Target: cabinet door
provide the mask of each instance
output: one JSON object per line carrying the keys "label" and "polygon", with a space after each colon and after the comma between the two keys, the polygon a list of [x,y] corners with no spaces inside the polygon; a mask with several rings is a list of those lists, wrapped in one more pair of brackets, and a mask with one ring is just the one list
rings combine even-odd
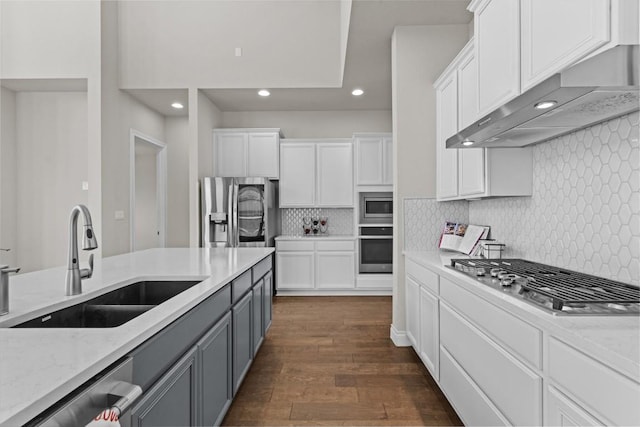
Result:
{"label": "cabinet door", "polygon": [[383,160],[384,153],[383,140],[379,137],[359,137],[356,139],[357,149],[357,185],[379,185],[384,183]]}
{"label": "cabinet door", "polygon": [[314,252],[277,252],[276,257],[277,289],[310,289],[314,288]]}
{"label": "cabinet door", "polygon": [[388,185],[393,184],[393,137],[383,137],[383,184]]}
{"label": "cabinet door", "polygon": [[282,143],[280,149],[280,176],[279,191],[280,207],[311,207],[315,206],[316,177],[316,167],[315,144],[311,143]]}
{"label": "cabinet door", "polygon": [[489,113],[520,93],[520,14],[519,1],[509,0],[487,0],[479,6],[474,15],[475,30],[476,55],[478,70],[478,87],[479,115],[482,116]]}
{"label": "cabinet door", "polygon": [[605,424],[595,419],[583,409],[565,396],[554,387],[548,385],[546,396],[545,425],[568,427],[591,426],[601,426]]}
{"label": "cabinet door", "polygon": [[459,129],[463,129],[470,125],[479,119],[478,114],[478,79],[477,62],[474,54],[474,50],[469,47],[466,56],[462,58],[458,70],[458,125]]}
{"label": "cabinet door", "polygon": [[332,207],[353,207],[353,145],[349,142],[347,143],[321,143],[317,144],[317,168],[318,172],[317,179],[318,186],[317,191],[317,206]]}
{"label": "cabinet door", "polygon": [[547,77],[567,67],[609,41],[610,37],[610,0],[521,0],[522,71],[522,91],[527,90]]}
{"label": "cabinet door", "polygon": [[215,159],[214,164],[216,165],[215,172],[216,176],[239,177],[247,177],[247,153],[248,133],[230,133],[216,132],[214,135],[214,153]]}
{"label": "cabinet door", "polygon": [[242,381],[248,370],[253,359],[252,323],[253,301],[253,295],[250,291],[246,296],[239,301],[232,309],[233,350],[233,394],[236,394]]}
{"label": "cabinet door", "polygon": [[232,337],[231,314],[227,313],[197,344],[199,367],[201,382],[201,401],[202,424],[207,426],[220,425],[231,403],[233,397],[232,380]]}
{"label": "cabinet door", "polygon": [[194,347],[163,376],[155,384],[134,407],[131,412],[131,422],[133,426],[139,427],[152,426],[156,427],[163,426],[192,426],[197,424],[197,378],[196,359],[197,349]]}
{"label": "cabinet door", "polygon": [[439,377],[439,308],[438,299],[427,290],[421,287],[420,292],[420,356],[436,381]]}
{"label": "cabinet door", "polygon": [[420,312],[419,301],[420,293],[419,295],[420,286],[415,280],[408,276],[405,276],[406,292],[406,311],[407,335],[417,353],[420,351],[419,338],[420,340]]}
{"label": "cabinet door", "polygon": [[436,153],[437,161],[436,165],[437,173],[437,199],[456,197],[458,194],[458,149],[446,149],[446,139],[455,134],[458,130],[457,123],[457,81],[455,71],[448,78],[443,81],[441,86],[436,90],[437,110],[437,142]]}
{"label": "cabinet door", "polygon": [[279,134],[272,132],[268,133],[249,133],[248,138],[248,176],[255,177],[266,177],[274,179],[278,179],[279,175]]}
{"label": "cabinet door", "polygon": [[264,339],[263,316],[263,309],[264,305],[263,301],[264,297],[264,280],[261,279],[253,288],[253,325],[252,329],[253,343],[253,351],[254,357],[257,352]]}
{"label": "cabinet door", "polygon": [[475,148],[471,149],[460,149],[458,153],[459,159],[458,167],[459,187],[459,196],[480,196],[484,194],[486,189],[485,162],[485,149],[481,148]]}
{"label": "cabinet door", "polygon": [[353,289],[355,286],[355,256],[354,252],[337,252],[329,251],[327,252],[316,252],[316,268],[317,276],[316,287],[324,289]]}
{"label": "cabinet door", "polygon": [[266,333],[271,325],[272,320],[273,288],[273,276],[271,271],[264,276],[264,309],[263,314],[264,318],[263,322],[264,332],[265,337]]}

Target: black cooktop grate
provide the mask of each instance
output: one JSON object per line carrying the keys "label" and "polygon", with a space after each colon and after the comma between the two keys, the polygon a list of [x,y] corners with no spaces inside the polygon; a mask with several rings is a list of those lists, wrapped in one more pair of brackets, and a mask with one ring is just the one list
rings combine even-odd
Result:
{"label": "black cooktop grate", "polygon": [[485,268],[487,276],[491,268],[500,268],[528,280],[519,282],[523,291],[533,291],[551,298],[554,309],[559,310],[566,304],[586,304],[601,303],[624,304],[640,304],[640,288],[632,285],[587,274],[520,259],[497,259],[493,260],[475,259],[451,259],[451,266],[455,268],[472,269]]}

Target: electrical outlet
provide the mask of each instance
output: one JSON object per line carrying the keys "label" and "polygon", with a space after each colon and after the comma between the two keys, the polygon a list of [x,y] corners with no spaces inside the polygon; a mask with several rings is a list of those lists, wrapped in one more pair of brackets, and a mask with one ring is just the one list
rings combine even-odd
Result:
{"label": "electrical outlet", "polygon": [[236,48],[235,49],[235,56],[237,57],[241,57],[242,55],[242,48],[238,47]]}
{"label": "electrical outlet", "polygon": [[115,220],[124,220],[125,216],[125,215],[124,211],[120,210],[116,211],[115,212]]}
{"label": "electrical outlet", "polygon": [[82,190],[87,191],[89,189],[89,185],[88,181],[82,181]]}

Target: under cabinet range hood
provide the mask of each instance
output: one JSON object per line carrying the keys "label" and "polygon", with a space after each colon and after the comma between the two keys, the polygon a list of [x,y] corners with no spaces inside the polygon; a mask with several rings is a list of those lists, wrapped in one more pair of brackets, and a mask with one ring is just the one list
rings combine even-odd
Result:
{"label": "under cabinet range hood", "polygon": [[509,147],[520,147],[542,142],[561,135],[633,112],[640,109],[638,66],[639,56],[639,45],[620,45],[597,55],[550,77],[446,140],[446,148]]}

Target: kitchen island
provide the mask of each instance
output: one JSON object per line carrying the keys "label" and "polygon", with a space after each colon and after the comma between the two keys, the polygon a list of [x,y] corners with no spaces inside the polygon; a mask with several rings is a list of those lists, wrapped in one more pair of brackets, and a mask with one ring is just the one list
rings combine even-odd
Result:
{"label": "kitchen island", "polygon": [[[83,280],[83,294],[66,297],[64,281],[66,271],[64,267],[28,273],[11,278],[9,314],[0,318],[0,426],[21,425],[36,416],[94,376],[135,349],[254,266],[273,252],[273,248],[186,249],[154,249],[106,258],[96,264],[93,278]],[[85,301],[133,282],[143,280],[193,280],[199,283],[121,326],[113,328],[77,328],[9,329],[14,325],[50,312]]]}
{"label": "kitchen island", "polygon": [[568,425],[639,425],[640,413],[637,403],[640,399],[640,316],[586,316],[554,315],[506,293],[480,283],[473,278],[449,267],[451,258],[467,258],[463,255],[441,252],[418,252],[406,251],[405,255],[406,275],[407,344],[412,345],[465,424],[480,425]]}

